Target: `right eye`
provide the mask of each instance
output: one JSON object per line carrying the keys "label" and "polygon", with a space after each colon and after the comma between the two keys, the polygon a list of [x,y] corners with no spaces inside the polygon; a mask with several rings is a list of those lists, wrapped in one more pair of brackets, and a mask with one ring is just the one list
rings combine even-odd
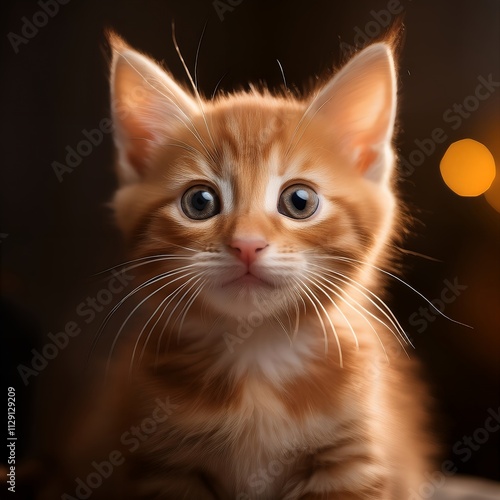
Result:
{"label": "right eye", "polygon": [[181,207],[186,216],[195,220],[204,220],[212,217],[220,213],[220,200],[218,195],[210,186],[198,185],[190,188],[183,194],[181,201]]}
{"label": "right eye", "polygon": [[282,193],[278,205],[278,211],[287,217],[294,219],[305,219],[310,217],[318,210],[319,200],[317,193],[313,189],[305,185],[298,184],[287,187]]}

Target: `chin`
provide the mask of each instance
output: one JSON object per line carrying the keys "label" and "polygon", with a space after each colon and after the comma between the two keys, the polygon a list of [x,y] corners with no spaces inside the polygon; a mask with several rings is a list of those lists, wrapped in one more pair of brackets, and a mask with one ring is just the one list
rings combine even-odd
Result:
{"label": "chin", "polygon": [[269,284],[252,275],[248,275],[223,285],[208,289],[204,299],[206,303],[210,305],[218,312],[234,318],[242,317],[246,318],[251,315],[258,315],[263,318],[271,317],[289,307],[286,291],[281,287]]}

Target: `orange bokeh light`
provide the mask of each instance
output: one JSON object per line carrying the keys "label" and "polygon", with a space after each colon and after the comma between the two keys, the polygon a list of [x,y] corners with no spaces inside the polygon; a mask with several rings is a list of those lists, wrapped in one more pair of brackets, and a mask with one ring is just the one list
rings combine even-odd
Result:
{"label": "orange bokeh light", "polygon": [[496,174],[495,162],[493,156],[487,147],[480,143],[472,139],[463,139],[451,144],[445,153],[440,164],[440,170],[444,181],[450,189],[460,196],[478,196],[486,192],[491,186]]}
{"label": "orange bokeh light", "polygon": [[496,176],[496,177],[491,186],[484,194],[485,197],[489,204],[498,212],[500,212],[500,176]]}

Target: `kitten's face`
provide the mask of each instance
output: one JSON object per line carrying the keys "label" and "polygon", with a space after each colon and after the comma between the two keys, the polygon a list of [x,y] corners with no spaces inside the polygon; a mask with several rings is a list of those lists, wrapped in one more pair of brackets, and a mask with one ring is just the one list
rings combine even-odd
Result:
{"label": "kitten's face", "polygon": [[325,291],[337,292],[345,286],[338,272],[351,277],[359,265],[344,258],[372,263],[388,236],[392,220],[393,198],[387,182],[392,164],[391,140],[395,102],[392,60],[386,46],[378,45],[366,50],[356,58],[313,99],[304,101],[258,94],[240,94],[201,103],[188,96],[164,73],[145,58],[114,40],[115,57],[113,71],[115,115],[121,174],[126,182],[114,198],[118,221],[131,240],[136,256],[169,255],[168,259],[156,262],[155,274],[167,272],[190,298],[195,295],[217,311],[235,316],[247,315],[254,311],[271,315],[297,306],[302,301],[316,304],[329,302]]}

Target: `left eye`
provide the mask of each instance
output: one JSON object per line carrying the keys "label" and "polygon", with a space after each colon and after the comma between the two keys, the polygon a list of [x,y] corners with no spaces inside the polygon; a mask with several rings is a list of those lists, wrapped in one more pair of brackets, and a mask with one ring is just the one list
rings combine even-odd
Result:
{"label": "left eye", "polygon": [[211,187],[198,185],[190,188],[185,192],[181,200],[181,206],[184,213],[190,218],[196,220],[202,220],[210,218],[220,213],[220,200],[218,195]]}
{"label": "left eye", "polygon": [[310,187],[298,184],[287,187],[281,194],[278,205],[278,211],[282,214],[290,218],[297,219],[305,219],[312,216],[317,210],[319,203],[319,199],[317,193]]}

